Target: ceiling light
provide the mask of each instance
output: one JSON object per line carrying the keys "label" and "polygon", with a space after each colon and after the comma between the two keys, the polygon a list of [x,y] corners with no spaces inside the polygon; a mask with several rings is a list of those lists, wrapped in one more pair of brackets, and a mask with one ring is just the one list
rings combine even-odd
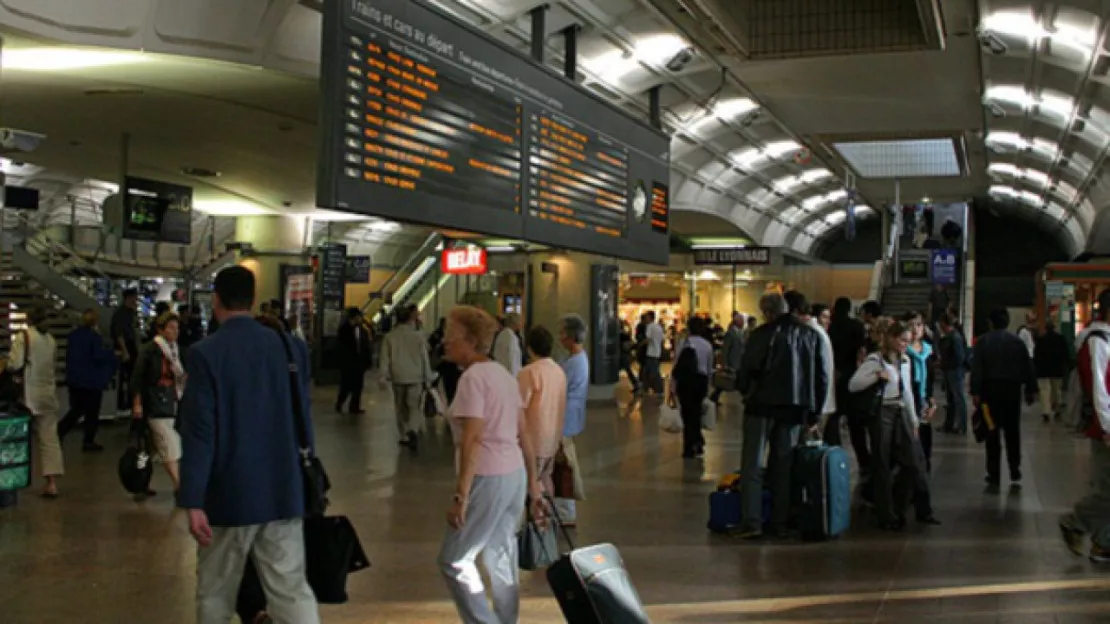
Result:
{"label": "ceiling light", "polygon": [[380,220],[370,223],[368,227],[371,231],[378,232],[392,232],[401,229],[401,225],[391,221]]}
{"label": "ceiling light", "polygon": [[208,178],[218,177],[221,176],[221,172],[215,170],[199,167],[195,167],[185,166],[180,169],[183,174],[195,177]]}
{"label": "ceiling light", "polygon": [[921,202],[925,204],[928,204],[932,202],[931,198],[927,197],[922,197]]}
{"label": "ceiling light", "polygon": [[1029,12],[1001,11],[987,16],[982,22],[982,31],[1023,38],[1032,46],[1046,39],[1055,45],[1060,45],[1077,51],[1087,57],[1091,54],[1097,39],[1097,32],[1092,25],[1084,28],[1067,24],[1057,24],[1048,29]]}
{"label": "ceiling light", "polygon": [[4,49],[0,62],[4,70],[29,71],[60,71],[131,64],[143,62],[151,58],[141,53],[110,50],[70,49],[60,48],[24,48]]}
{"label": "ceiling light", "polygon": [[777,141],[767,145],[764,151],[771,158],[777,158],[796,151],[800,149],[800,145],[794,141]]}
{"label": "ceiling light", "polygon": [[749,148],[735,152],[730,155],[736,164],[742,167],[749,167],[755,164],[765,156],[759,150],[754,148]]}
{"label": "ceiling light", "polygon": [[985,100],[992,101],[999,101],[1013,104],[1025,109],[1032,107],[1036,100],[1021,87],[1002,85],[995,85],[987,88],[984,95]]}
{"label": "ceiling light", "polygon": [[614,50],[602,54],[592,59],[583,59],[583,65],[608,83],[618,82],[639,67],[641,62],[653,65],[659,65],[672,59],[689,45],[685,40],[672,33],[660,33],[639,38],[633,44],[633,51],[629,53],[621,50]]}
{"label": "ceiling light", "polygon": [[697,119],[690,127],[690,132],[696,132],[712,122],[717,120],[730,121],[740,118],[758,108],[758,105],[753,101],[747,98],[733,98],[735,99],[724,100],[717,103],[710,112]]}
{"label": "ceiling light", "polygon": [[194,208],[198,211],[213,216],[254,216],[275,214],[274,212],[257,205],[238,200],[199,200],[194,203]]}
{"label": "ceiling light", "polygon": [[372,218],[362,214],[320,209],[316,209],[303,215],[308,217],[317,222],[359,222],[368,221]]}
{"label": "ceiling light", "polygon": [[795,187],[801,183],[801,180],[795,176],[789,176],[773,181],[772,184],[773,188],[780,193],[788,193]]}
{"label": "ceiling light", "polygon": [[832,176],[832,172],[826,169],[812,169],[804,172],[799,176],[800,180],[804,183],[810,183],[831,177]]}

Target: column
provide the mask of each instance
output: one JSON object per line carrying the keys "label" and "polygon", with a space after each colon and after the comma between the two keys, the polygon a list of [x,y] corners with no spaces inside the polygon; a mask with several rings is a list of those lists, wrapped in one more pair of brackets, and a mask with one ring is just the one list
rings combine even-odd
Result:
{"label": "column", "polygon": [[280,282],[280,264],[305,264],[304,251],[306,220],[302,217],[292,217],[273,215],[264,216],[241,216],[237,218],[235,241],[240,242],[250,242],[254,249],[246,254],[240,254],[238,264],[247,268],[254,273],[256,280],[256,289],[255,298],[256,306],[262,302],[280,298],[282,290]]}

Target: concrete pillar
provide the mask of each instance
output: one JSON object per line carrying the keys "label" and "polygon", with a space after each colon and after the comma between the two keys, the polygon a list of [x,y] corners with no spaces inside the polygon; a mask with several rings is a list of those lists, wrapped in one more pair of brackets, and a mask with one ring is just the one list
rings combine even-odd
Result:
{"label": "concrete pillar", "polygon": [[256,278],[256,307],[261,302],[279,298],[281,293],[280,276],[280,264],[303,264],[304,244],[306,228],[306,220],[302,218],[271,215],[264,216],[242,216],[237,218],[235,238],[236,242],[250,242],[254,249],[246,255],[241,254],[238,263],[252,271]]}

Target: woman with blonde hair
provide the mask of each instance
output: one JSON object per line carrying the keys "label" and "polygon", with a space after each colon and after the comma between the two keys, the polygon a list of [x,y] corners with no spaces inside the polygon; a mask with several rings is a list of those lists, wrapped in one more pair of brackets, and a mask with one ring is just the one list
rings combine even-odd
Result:
{"label": "woman with blonde hair", "polygon": [[53,499],[58,497],[57,479],[64,474],[64,459],[58,432],[59,407],[56,392],[56,345],[54,339],[47,331],[47,311],[41,308],[34,308],[28,313],[27,320],[28,328],[17,333],[13,338],[9,366],[13,370],[22,371],[24,382],[24,402],[33,415],[33,431],[45,485],[41,493],[44,498]]}
{"label": "woman with blonde hair", "polygon": [[[489,356],[498,323],[487,313],[472,306],[458,306],[449,313],[444,340],[444,356],[464,370],[448,415],[455,443],[456,487],[447,514],[448,527],[437,561],[454,600],[461,620],[467,624],[482,624],[490,622],[517,622],[519,618],[519,574],[516,533],[528,494],[534,516],[542,519],[541,487],[536,475],[536,460],[516,378]],[[476,562],[479,555],[491,581],[492,612]]]}
{"label": "woman with blonde hair", "polygon": [[179,463],[182,453],[181,439],[176,429],[178,405],[183,394],[186,377],[178,349],[179,317],[171,312],[165,312],[154,321],[155,338],[141,347],[132,378],[133,406],[133,418],[137,420],[146,418],[158,456],[171,480],[175,496],[180,486]]}
{"label": "woman with blonde hair", "polygon": [[904,508],[910,496],[916,492],[918,521],[936,525],[928,498],[928,485],[924,478],[924,458],[918,438],[919,419],[915,404],[911,365],[906,351],[912,339],[912,332],[906,324],[892,321],[886,323],[879,321],[875,328],[885,327],[878,351],[867,356],[849,381],[849,391],[856,393],[874,392],[878,413],[868,414],[870,434],[874,496],[880,529],[901,530],[905,525]]}

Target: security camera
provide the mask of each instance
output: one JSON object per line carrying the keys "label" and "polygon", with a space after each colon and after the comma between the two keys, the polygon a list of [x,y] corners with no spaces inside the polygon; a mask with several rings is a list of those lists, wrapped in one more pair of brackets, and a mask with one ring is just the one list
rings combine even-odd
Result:
{"label": "security camera", "polygon": [[1005,55],[1008,51],[1008,46],[999,38],[994,33],[988,32],[984,32],[980,34],[980,42],[982,47],[988,50],[993,54],[997,56]]}
{"label": "security camera", "polygon": [[41,143],[46,137],[42,134],[23,130],[8,128],[0,128],[0,148],[5,152],[31,152],[38,148]]}
{"label": "security camera", "polygon": [[696,52],[692,47],[688,47],[681,50],[665,64],[666,69],[672,73],[676,73],[682,70],[696,58]]}

